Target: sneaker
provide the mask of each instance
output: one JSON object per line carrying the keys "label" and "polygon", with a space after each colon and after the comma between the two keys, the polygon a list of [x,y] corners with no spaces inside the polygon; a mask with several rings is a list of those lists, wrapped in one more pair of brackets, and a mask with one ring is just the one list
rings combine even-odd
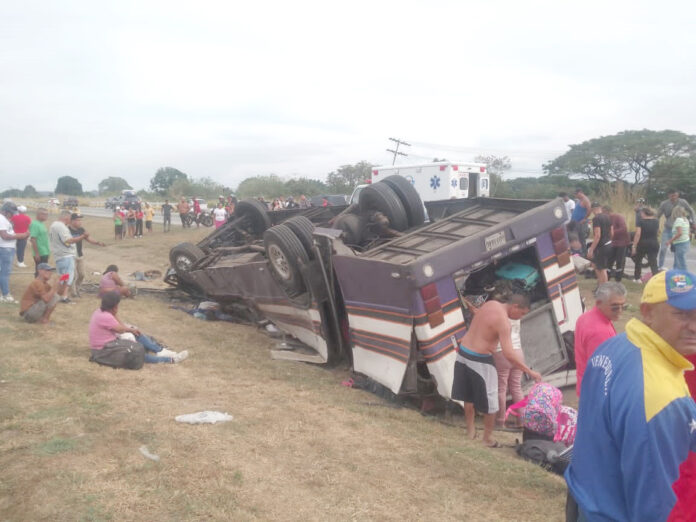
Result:
{"label": "sneaker", "polygon": [[633,283],[640,284],[642,284],[643,283],[641,279],[633,279]]}
{"label": "sneaker", "polygon": [[24,262],[18,262],[17,265],[17,267],[24,268],[28,267],[27,266]]}
{"label": "sneaker", "polygon": [[183,350],[172,357],[172,363],[179,363],[188,358],[189,354],[188,350]]}
{"label": "sneaker", "polygon": [[174,358],[177,354],[178,353],[167,348],[163,348],[160,352],[157,352],[157,356],[162,357],[169,357]]}
{"label": "sneaker", "polygon": [[60,298],[60,302],[64,304],[74,304],[72,300],[70,298],[66,297],[61,299]]}
{"label": "sneaker", "polygon": [[16,304],[19,302],[15,300],[11,294],[7,294],[7,295],[0,297],[0,301],[1,303],[12,304]]}

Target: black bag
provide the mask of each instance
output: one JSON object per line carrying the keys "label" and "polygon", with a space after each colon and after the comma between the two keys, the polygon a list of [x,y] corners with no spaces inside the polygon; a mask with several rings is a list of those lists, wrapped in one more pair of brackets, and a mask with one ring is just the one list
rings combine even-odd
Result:
{"label": "black bag", "polygon": [[558,474],[562,476],[569,464],[572,454],[572,445],[570,448],[561,442],[556,442],[538,439],[531,439],[517,445],[516,450],[519,455],[526,460],[535,463],[548,470]]}
{"label": "black bag", "polygon": [[143,345],[136,342],[123,339],[117,339],[108,343],[100,350],[92,350],[91,362],[95,362],[101,365],[109,366],[113,368],[121,368],[135,370],[142,368],[145,358],[145,349]]}

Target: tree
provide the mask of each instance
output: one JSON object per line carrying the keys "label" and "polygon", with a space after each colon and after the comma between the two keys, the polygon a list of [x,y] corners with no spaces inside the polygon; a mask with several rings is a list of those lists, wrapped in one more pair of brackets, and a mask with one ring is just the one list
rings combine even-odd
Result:
{"label": "tree", "polygon": [[63,176],[58,179],[56,187],[54,192],[57,194],[62,194],[66,195],[79,196],[83,194],[82,184],[76,178],[69,176]]}
{"label": "tree", "polygon": [[247,178],[240,183],[236,191],[237,195],[241,198],[253,198],[261,196],[268,198],[272,198],[285,195],[286,190],[284,181],[278,176],[274,174],[266,176],[258,176]]}
{"label": "tree", "polygon": [[163,167],[158,169],[154,176],[150,181],[150,189],[164,196],[176,180],[187,180],[188,176],[184,173],[172,167]]}
{"label": "tree", "polygon": [[491,197],[497,195],[501,183],[506,172],[511,169],[511,162],[509,156],[480,155],[475,158],[475,162],[486,164],[491,181],[490,192]]}
{"label": "tree", "polygon": [[98,185],[98,190],[100,195],[104,195],[119,194],[124,190],[132,190],[132,188],[126,180],[120,177],[116,177],[112,176],[105,179],[101,181]]}
{"label": "tree", "polygon": [[303,178],[294,178],[285,182],[285,195],[299,196],[303,194],[307,196],[311,196],[323,194],[327,193],[327,187],[325,183],[321,181],[302,177]]}
{"label": "tree", "polygon": [[365,182],[371,178],[371,172],[374,165],[365,161],[361,161],[353,165],[343,165],[336,170],[328,174],[327,179],[327,187],[330,192],[337,194],[350,194],[357,185]]}
{"label": "tree", "polygon": [[11,198],[22,197],[23,195],[22,191],[18,189],[11,188],[1,192],[0,193],[0,198]]}
{"label": "tree", "polygon": [[647,183],[656,164],[661,161],[682,157],[689,157],[696,152],[696,136],[670,130],[660,131],[643,130],[639,131],[624,131],[614,135],[597,138],[575,145],[571,145],[569,151],[543,166],[546,174],[564,174],[594,180],[628,182],[632,188]]}
{"label": "tree", "polygon": [[696,157],[677,157],[660,161],[655,164],[646,192],[646,196],[652,201],[658,201],[666,198],[667,194],[670,189],[678,189],[682,197],[688,201],[696,203]]}
{"label": "tree", "polygon": [[26,185],[23,191],[22,196],[25,197],[36,197],[38,196],[38,192],[33,185]]}

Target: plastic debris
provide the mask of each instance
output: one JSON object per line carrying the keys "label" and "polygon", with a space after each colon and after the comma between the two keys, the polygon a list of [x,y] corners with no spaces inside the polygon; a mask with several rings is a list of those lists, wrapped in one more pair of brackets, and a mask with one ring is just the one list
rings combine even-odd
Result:
{"label": "plastic debris", "polygon": [[229,414],[216,411],[203,411],[195,413],[179,415],[174,418],[178,422],[193,424],[214,424],[220,422],[225,422],[233,420],[233,416],[229,415]]}
{"label": "plastic debris", "polygon": [[156,462],[157,462],[161,459],[158,455],[151,453],[148,449],[146,445],[144,445],[139,448],[140,453],[145,457]]}

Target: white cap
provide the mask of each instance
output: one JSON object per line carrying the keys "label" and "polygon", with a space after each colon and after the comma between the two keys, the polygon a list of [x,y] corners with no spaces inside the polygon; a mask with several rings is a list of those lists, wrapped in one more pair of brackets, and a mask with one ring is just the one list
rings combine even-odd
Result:
{"label": "white cap", "polygon": [[18,207],[18,211],[23,213],[27,211],[27,207],[23,205],[19,205]]}

